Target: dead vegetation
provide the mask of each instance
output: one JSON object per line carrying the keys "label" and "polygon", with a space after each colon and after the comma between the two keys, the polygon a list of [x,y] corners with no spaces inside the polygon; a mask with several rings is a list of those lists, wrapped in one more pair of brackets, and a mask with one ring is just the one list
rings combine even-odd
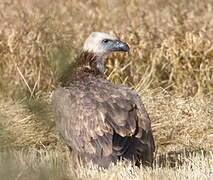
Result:
{"label": "dead vegetation", "polygon": [[[0,175],[6,179],[21,179],[25,180],[29,179],[34,180],[45,180],[49,179],[53,180],[66,179],[83,179],[96,180],[101,179],[105,180],[114,179],[119,180],[124,179],[129,180],[133,179],[140,180],[154,180],[160,179],[164,180],[171,179],[187,179],[204,180],[212,178],[212,167],[213,159],[212,154],[206,154],[203,150],[199,153],[192,152],[190,153],[184,152],[175,156],[173,155],[173,159],[176,162],[173,162],[173,166],[170,165],[171,161],[171,155],[163,157],[157,158],[154,164],[154,168],[139,168],[132,165],[124,162],[120,162],[116,165],[113,165],[107,169],[98,168],[91,164],[89,166],[83,167],[74,168],[74,163],[73,165],[71,160],[69,154],[63,153],[61,155],[60,151],[47,151],[31,149],[31,150],[27,152],[23,151],[13,152],[15,151],[9,152],[0,153],[0,162],[2,162],[0,165]],[[160,159],[162,163],[162,159],[164,159],[164,164],[158,162]]]}
{"label": "dead vegetation", "polygon": [[[64,170],[60,178],[68,179],[72,177],[98,179],[119,179],[123,178],[148,179],[167,179],[168,175],[179,179],[208,179],[212,174],[212,154],[208,154],[213,147],[213,29],[213,0],[194,0],[190,1],[180,0],[169,1],[165,0],[153,0],[149,1],[141,0],[125,0],[79,1],[75,0],[71,1],[59,0],[50,1],[32,0],[1,0],[0,5],[0,146],[0,151],[13,147],[18,150],[31,148],[35,151],[46,152],[41,156],[46,160],[33,163],[37,156],[18,152],[14,152],[15,159],[12,164],[22,163],[23,173],[13,166],[16,178],[21,179],[30,168],[24,163],[29,159],[33,159],[29,164],[32,169],[32,177],[43,168],[45,163],[52,161],[54,168],[47,170],[46,174],[54,171],[55,165],[54,155],[59,159],[59,166],[65,166],[69,170]],[[156,166],[153,170],[149,169],[144,171],[128,167],[124,168],[127,172],[122,169],[123,165],[118,165],[107,171],[94,169],[90,171],[83,168],[78,177],[73,173],[63,155],[59,157],[61,151],[66,151],[56,134],[49,99],[52,90],[59,85],[58,77],[74,59],[81,49],[83,41],[92,31],[100,31],[112,33],[129,43],[131,50],[130,55],[117,54],[108,58],[106,73],[111,81],[118,83],[123,83],[135,88],[141,95],[153,122],[153,130],[157,145],[156,158],[164,162],[164,157],[168,155],[167,163],[178,164],[175,171],[168,165],[162,170],[159,166],[160,162],[156,160]],[[177,163],[181,152],[198,152],[185,158],[184,163]],[[200,155],[200,150],[207,152],[208,156]],[[192,169],[199,174],[193,174]],[[1,170],[4,163],[0,163]],[[21,173],[20,177],[16,173]],[[46,153],[51,150],[50,154]]]}
{"label": "dead vegetation", "polygon": [[[212,73],[213,75],[212,60],[213,53],[212,44],[213,25],[212,14],[212,1],[206,0],[201,2],[194,0],[186,4],[184,0],[169,2],[161,0],[147,2],[145,1],[104,1],[100,2],[92,1],[85,2],[77,1],[68,2],[64,1],[50,1],[47,9],[44,2],[38,0],[34,1],[29,1],[25,0],[21,2],[13,0],[11,3],[1,2],[2,13],[1,14],[0,48],[1,58],[1,75],[5,81],[1,80],[1,87],[6,91],[9,86],[17,87],[18,89],[27,88],[30,93],[35,93],[41,90],[49,92],[57,84],[55,75],[74,58],[81,49],[83,41],[91,31],[104,31],[112,33],[125,40],[131,45],[131,55],[127,57],[121,54],[116,55],[111,62],[108,63],[108,74],[112,73],[110,78],[117,82],[125,82],[131,85],[136,85],[143,79],[143,86],[150,88],[161,87],[188,95],[195,95],[200,93],[211,94],[213,90]],[[13,94],[13,91],[10,87],[8,93]]]}

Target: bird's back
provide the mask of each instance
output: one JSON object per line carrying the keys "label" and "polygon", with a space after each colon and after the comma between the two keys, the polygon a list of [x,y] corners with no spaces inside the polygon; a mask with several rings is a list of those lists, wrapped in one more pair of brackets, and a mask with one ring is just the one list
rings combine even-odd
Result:
{"label": "bird's back", "polygon": [[106,167],[112,162],[114,162],[122,158],[132,160],[152,163],[154,148],[154,142],[151,129],[150,120],[144,106],[136,92],[125,86],[112,84],[102,76],[96,76],[85,73],[75,80],[67,87],[57,88],[53,94],[52,99],[56,120],[56,126],[66,143],[73,151],[73,153],[79,155],[82,159],[92,160],[93,162]]}

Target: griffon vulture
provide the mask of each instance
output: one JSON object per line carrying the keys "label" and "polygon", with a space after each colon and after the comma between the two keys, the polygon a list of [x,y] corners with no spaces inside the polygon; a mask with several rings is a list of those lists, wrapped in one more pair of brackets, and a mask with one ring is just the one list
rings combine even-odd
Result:
{"label": "griffon vulture", "polygon": [[138,165],[151,165],[153,161],[153,153],[155,148],[150,119],[146,110],[138,94],[133,90],[123,85],[113,84],[107,80],[104,74],[105,69],[104,64],[105,57],[110,53],[118,51],[129,52],[129,47],[126,43],[119,40],[113,36],[102,32],[93,32],[85,41],[82,52],[76,60],[76,62],[71,70],[69,85],[57,88],[53,93],[52,98],[53,110],[54,110],[56,126],[60,134],[69,148],[71,149],[73,154],[79,158],[87,162],[91,161],[96,164],[103,167],[108,167],[110,163],[123,159],[130,161]]}

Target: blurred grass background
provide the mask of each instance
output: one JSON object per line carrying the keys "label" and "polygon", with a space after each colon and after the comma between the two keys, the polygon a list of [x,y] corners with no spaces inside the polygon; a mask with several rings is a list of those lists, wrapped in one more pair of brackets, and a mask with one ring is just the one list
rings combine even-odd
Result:
{"label": "blurred grass background", "polygon": [[[212,167],[212,156],[210,152],[213,147],[213,22],[213,0],[193,0],[189,1],[183,0],[148,0],[95,0],[91,1],[79,0],[66,1],[62,0],[48,0],[44,1],[38,0],[0,0],[0,150],[3,154],[1,158],[6,157],[4,149],[15,150],[14,154],[8,153],[16,158],[10,164],[15,170],[15,176],[20,172],[14,164],[22,164],[24,168],[34,166],[32,160],[28,165],[19,162],[25,162],[27,158],[37,159],[25,153],[20,153],[20,151],[32,149],[38,154],[42,151],[42,158],[52,159],[52,153],[59,155],[65,153],[66,149],[56,133],[51,110],[50,96],[53,89],[61,84],[57,81],[62,73],[75,58],[81,50],[83,42],[91,32],[96,31],[108,32],[127,42],[131,48],[130,54],[117,53],[112,55],[107,59],[106,70],[109,80],[115,83],[122,83],[134,88],[138,91],[150,115],[157,147],[156,158],[167,156],[168,163],[178,163],[178,156],[186,151],[198,152],[202,151],[207,152],[202,162],[197,160],[197,155],[192,155],[196,160],[188,160],[194,162],[195,167],[203,163],[206,171]],[[163,179],[162,173],[157,167],[154,171],[148,170],[147,179],[158,176]],[[186,162],[177,177],[182,173],[189,173],[183,170],[189,166]],[[62,175],[69,179],[73,176],[67,172],[63,171]],[[38,167],[35,163],[36,173],[43,162],[38,160]],[[168,174],[174,174],[173,170],[168,169]],[[66,166],[59,160],[60,167]],[[136,177],[142,177],[137,170]],[[204,178],[213,175],[209,172]],[[196,177],[200,178],[199,172]],[[81,170],[87,174],[86,170]],[[113,174],[110,169],[109,174]],[[117,173],[117,169],[112,171]],[[21,174],[20,179],[24,179]]]}

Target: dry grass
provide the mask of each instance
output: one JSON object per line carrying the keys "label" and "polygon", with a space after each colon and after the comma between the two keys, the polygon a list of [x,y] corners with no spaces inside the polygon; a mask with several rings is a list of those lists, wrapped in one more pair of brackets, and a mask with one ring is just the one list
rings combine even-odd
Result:
{"label": "dry grass", "polygon": [[[57,0],[45,2],[50,4],[48,5],[39,0],[32,1],[24,0],[21,3],[15,0],[10,3],[5,3],[1,2],[1,18],[0,22],[1,26],[0,33],[1,76],[5,79],[1,81],[1,87],[10,94],[19,94],[22,89],[21,85],[28,89],[31,94],[41,91],[50,91],[57,84],[55,74],[76,56],[80,50],[84,39],[93,31],[104,31],[112,33],[125,40],[131,45],[131,56],[125,58],[123,54],[115,55],[108,64],[108,75],[112,72],[111,79],[117,82],[125,82],[130,85],[136,85],[143,80],[143,87],[151,88],[160,86],[187,95],[193,95],[202,93],[207,94],[212,94],[213,88],[213,48],[212,41],[213,27],[212,8],[213,4],[211,0],[200,1],[194,0],[187,3],[183,0],[170,1],[160,0],[145,2],[147,1],[125,1],[119,0],[115,2],[110,0],[94,1],[74,1],[70,2]],[[19,88],[14,92],[10,87]]]}
{"label": "dry grass", "polygon": [[116,165],[112,165],[109,169],[102,169],[92,165],[85,167],[74,168],[74,165],[68,154],[62,154],[57,151],[38,151],[32,150],[29,152],[18,152],[0,153],[0,161],[3,162],[0,166],[0,175],[6,180],[14,179],[19,180],[19,179],[23,180],[27,179],[36,180],[45,180],[49,179],[53,180],[66,179],[73,179],[108,180],[112,180],[116,179],[119,180],[124,179],[129,180],[134,179],[138,180],[145,179],[143,180],[172,179],[176,180],[181,179],[206,180],[210,180],[213,176],[212,166],[213,166],[213,154],[205,154],[204,152],[187,154],[185,153],[176,157],[178,161],[176,162],[175,167],[172,167],[168,164],[172,161],[165,156],[165,164],[160,166],[158,162],[155,162],[154,168],[139,168],[125,162],[121,162]]}
{"label": "dry grass", "polygon": [[[167,179],[209,179],[212,175],[212,155],[210,151],[213,147],[213,12],[213,0],[194,0],[190,1],[180,0],[152,0],[148,1],[142,0],[111,0],[91,1],[75,0],[71,1],[59,0],[50,1],[32,0],[1,0],[0,5],[0,147],[0,177],[7,177],[7,179],[29,179],[29,175],[33,179],[68,179],[72,178],[109,179]],[[122,54],[113,55],[108,58],[106,74],[112,82],[126,84],[136,89],[141,95],[153,122],[153,129],[157,147],[155,169],[139,169],[133,168],[129,165],[120,164],[107,170],[89,169],[80,168],[77,172],[71,167],[72,163],[67,160],[66,149],[56,134],[49,99],[52,90],[59,85],[58,78],[68,65],[77,55],[81,49],[83,41],[93,31],[102,31],[112,33],[129,43],[131,50],[130,55]],[[19,151],[11,151],[8,156],[3,150],[12,148]],[[9,158],[7,167],[4,157]],[[27,153],[27,149],[33,151],[33,153]],[[62,173],[55,174],[58,170]]]}

